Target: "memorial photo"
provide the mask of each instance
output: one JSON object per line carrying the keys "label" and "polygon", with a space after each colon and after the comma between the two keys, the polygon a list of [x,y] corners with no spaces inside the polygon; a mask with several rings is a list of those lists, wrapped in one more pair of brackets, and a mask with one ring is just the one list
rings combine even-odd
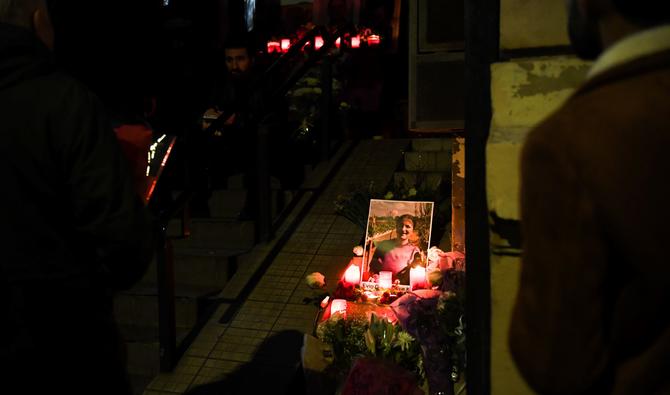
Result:
{"label": "memorial photo", "polygon": [[371,199],[370,204],[366,236],[364,257],[363,280],[371,282],[388,282],[388,276],[390,272],[392,284],[398,280],[400,284],[406,285],[410,283],[410,269],[416,266],[426,266],[426,254],[430,241],[430,233],[432,224],[433,202],[381,200]]}

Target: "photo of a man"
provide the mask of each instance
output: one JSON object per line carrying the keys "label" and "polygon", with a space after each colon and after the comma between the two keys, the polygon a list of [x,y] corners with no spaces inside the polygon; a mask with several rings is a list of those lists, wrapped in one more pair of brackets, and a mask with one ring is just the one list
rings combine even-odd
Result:
{"label": "photo of a man", "polygon": [[433,202],[425,202],[378,200],[372,199],[370,204],[364,258],[365,256],[364,278],[373,279],[382,271],[391,271],[394,281],[399,280],[401,284],[409,284],[409,269],[416,265],[425,266],[426,258],[426,252],[429,246],[432,221]]}

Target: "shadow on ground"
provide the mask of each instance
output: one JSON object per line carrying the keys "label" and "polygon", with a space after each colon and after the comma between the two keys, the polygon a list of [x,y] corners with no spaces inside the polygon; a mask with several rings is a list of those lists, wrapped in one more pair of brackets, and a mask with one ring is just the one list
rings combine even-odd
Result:
{"label": "shadow on ground", "polygon": [[300,353],[303,341],[303,333],[295,330],[286,330],[274,334],[269,337],[260,345],[251,361],[243,365],[219,381],[195,387],[186,392],[185,395],[205,395],[272,394],[301,395],[305,394],[305,388],[302,370]]}

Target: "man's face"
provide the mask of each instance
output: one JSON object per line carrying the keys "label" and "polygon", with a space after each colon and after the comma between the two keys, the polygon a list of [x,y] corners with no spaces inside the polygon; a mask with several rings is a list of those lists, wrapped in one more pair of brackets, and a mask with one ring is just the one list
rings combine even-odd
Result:
{"label": "man's face", "polygon": [[414,229],[414,225],[412,221],[409,219],[404,219],[402,223],[403,224],[399,224],[398,230],[397,230],[400,238],[403,243],[407,242],[409,240],[409,236],[410,236]]}
{"label": "man's face", "polygon": [[225,60],[228,71],[235,77],[239,77],[247,73],[251,67],[252,62],[250,57],[246,48],[226,48],[225,51]]}
{"label": "man's face", "polygon": [[568,33],[573,48],[579,57],[586,60],[593,60],[597,58],[603,50],[603,46],[598,26],[598,20],[585,14],[580,8],[577,0],[566,0],[568,4]]}

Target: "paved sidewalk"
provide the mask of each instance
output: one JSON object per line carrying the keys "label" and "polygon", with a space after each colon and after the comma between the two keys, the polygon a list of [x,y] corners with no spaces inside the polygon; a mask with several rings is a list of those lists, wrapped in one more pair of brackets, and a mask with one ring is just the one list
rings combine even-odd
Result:
{"label": "paved sidewalk", "polygon": [[[351,191],[353,186],[367,185],[372,181],[377,188],[384,188],[391,180],[409,140],[366,140],[358,144],[301,220],[297,214],[307,206],[316,191],[306,191],[293,213],[284,223],[273,241],[253,249],[254,259],[240,268],[220,296],[232,301],[242,294],[242,290],[253,278],[277,243],[287,238],[279,253],[274,257],[260,279],[231,319],[221,322],[232,305],[223,303],[192,344],[172,373],[161,373],[146,387],[145,395],[159,395],[219,393],[286,393],[292,382],[299,357],[303,333],[312,333],[317,310],[313,305],[304,305],[303,298],[314,296],[314,292],[307,287],[304,279],[306,274],[316,271],[324,274],[330,286],[334,286],[352,256],[352,248],[359,243],[364,235],[363,231],[344,218],[335,214],[333,203],[338,195]],[[290,225],[300,220],[294,231]]]}

